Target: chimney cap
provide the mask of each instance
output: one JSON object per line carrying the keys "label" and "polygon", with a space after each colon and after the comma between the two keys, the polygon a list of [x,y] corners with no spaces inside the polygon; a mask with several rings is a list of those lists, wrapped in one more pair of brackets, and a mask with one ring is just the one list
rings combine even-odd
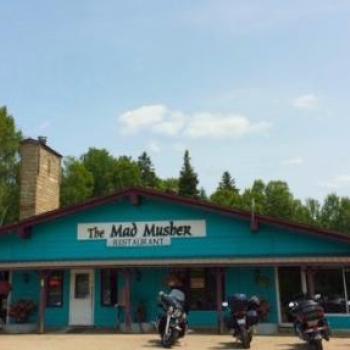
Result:
{"label": "chimney cap", "polygon": [[47,143],[47,137],[45,136],[38,136],[38,139],[39,143],[44,144],[46,145]]}
{"label": "chimney cap", "polygon": [[[62,155],[47,145],[47,138],[42,136],[41,135],[38,139],[28,138],[27,138],[21,141],[22,145],[29,144],[38,145],[44,148],[49,152],[52,153],[58,157],[60,158],[64,157]],[[42,139],[39,138],[44,138]]]}

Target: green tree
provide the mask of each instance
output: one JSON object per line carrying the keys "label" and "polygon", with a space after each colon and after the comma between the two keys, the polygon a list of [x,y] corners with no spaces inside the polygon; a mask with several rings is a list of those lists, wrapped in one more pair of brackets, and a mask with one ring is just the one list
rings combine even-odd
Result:
{"label": "green tree", "polygon": [[219,183],[217,191],[218,190],[225,190],[234,192],[238,194],[239,192],[239,191],[236,186],[235,181],[235,180],[228,171],[225,171],[222,176],[222,178],[220,182]]}
{"label": "green tree", "polygon": [[222,178],[215,192],[210,197],[211,201],[217,204],[234,207],[241,207],[241,199],[239,194],[239,190],[235,187],[235,181],[229,172],[225,171],[222,176]]}
{"label": "green tree", "polygon": [[208,200],[208,197],[206,192],[204,188],[202,187],[201,186],[199,193],[199,198],[202,200]]}
{"label": "green tree", "polygon": [[308,206],[303,204],[302,200],[296,199],[295,199],[293,203],[293,209],[292,220],[299,223],[310,224],[315,224],[314,219],[313,221],[312,215]]}
{"label": "green tree", "polygon": [[265,190],[266,198],[264,213],[269,216],[285,219],[293,220],[294,200],[293,196],[290,191],[287,183],[282,181],[270,181],[267,185]]}
{"label": "green tree", "polygon": [[143,152],[139,157],[137,163],[140,169],[140,171],[141,183],[143,187],[152,188],[156,188],[157,186],[158,181],[153,164],[149,155],[145,152]]}
{"label": "green tree", "polygon": [[94,179],[92,174],[85,166],[82,162],[72,157],[68,157],[64,159],[63,174],[61,186],[61,206],[65,206],[75,204],[83,201],[89,198],[93,195],[94,185]]}
{"label": "green tree", "polygon": [[190,162],[190,157],[189,152],[187,149],[184,154],[184,162],[182,168],[180,172],[179,181],[179,194],[183,196],[195,198],[199,198],[199,192],[197,187],[199,182],[198,179],[197,175],[194,170]]}
{"label": "green tree", "polygon": [[179,180],[176,178],[169,178],[165,179],[159,179],[157,186],[157,189],[164,192],[174,193],[178,193],[179,191]]}
{"label": "green tree", "polygon": [[16,127],[14,118],[9,114],[6,107],[0,107],[0,225],[12,222],[18,220],[19,208],[19,187],[18,183],[19,163],[19,149],[22,138],[22,134]]}
{"label": "green tree", "polygon": [[320,215],[321,207],[320,202],[314,199],[310,198],[306,200],[305,205],[309,213],[310,220],[310,224],[317,225],[321,224],[320,223]]}
{"label": "green tree", "polygon": [[340,208],[340,218],[338,223],[335,229],[339,231],[344,232],[350,233],[350,198],[346,197],[342,197],[341,199]]}
{"label": "green tree", "polygon": [[329,194],[325,199],[320,213],[320,220],[319,220],[322,227],[337,230],[340,219],[341,207],[341,200],[334,192],[333,194]]}
{"label": "green tree", "polygon": [[141,173],[138,164],[129,157],[125,156],[121,156],[113,162],[113,169],[110,175],[109,181],[109,192],[117,191],[131,187],[140,186],[141,184]]}
{"label": "green tree", "polygon": [[106,149],[89,148],[88,152],[87,152],[81,156],[82,163],[88,171],[92,174],[94,181],[93,196],[100,196],[108,193],[109,189],[113,186],[109,182],[111,177],[111,173],[114,171],[114,164],[115,160]]}
{"label": "green tree", "polygon": [[248,211],[252,210],[253,204],[254,202],[254,208],[256,213],[259,214],[264,214],[265,212],[266,200],[266,187],[265,183],[261,180],[255,180],[251,188],[245,190],[242,195],[241,198],[241,208]]}

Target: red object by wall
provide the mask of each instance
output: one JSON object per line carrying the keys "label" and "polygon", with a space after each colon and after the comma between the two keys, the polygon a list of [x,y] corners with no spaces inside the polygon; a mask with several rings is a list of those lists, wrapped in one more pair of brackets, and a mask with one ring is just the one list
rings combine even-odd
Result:
{"label": "red object by wall", "polygon": [[11,290],[11,284],[7,281],[0,281],[0,297],[7,297]]}

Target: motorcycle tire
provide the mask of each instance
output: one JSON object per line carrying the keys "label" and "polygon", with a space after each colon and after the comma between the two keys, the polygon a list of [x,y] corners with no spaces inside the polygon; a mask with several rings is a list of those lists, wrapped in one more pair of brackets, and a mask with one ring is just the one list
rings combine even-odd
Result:
{"label": "motorcycle tire", "polygon": [[161,345],[165,348],[171,348],[174,344],[177,338],[176,332],[172,331],[171,330],[169,335],[167,335],[163,334],[161,338]]}
{"label": "motorcycle tire", "polygon": [[242,331],[241,332],[240,336],[242,344],[244,349],[250,349],[250,345],[252,337],[251,336],[248,331],[244,328],[240,330]]}
{"label": "motorcycle tire", "polygon": [[312,344],[311,350],[323,350],[323,346],[322,339],[318,340],[315,340]]}

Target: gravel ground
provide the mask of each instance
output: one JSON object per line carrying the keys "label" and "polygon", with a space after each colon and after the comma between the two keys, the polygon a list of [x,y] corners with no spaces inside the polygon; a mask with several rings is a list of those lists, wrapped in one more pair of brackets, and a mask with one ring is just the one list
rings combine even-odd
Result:
{"label": "gravel ground", "polygon": [[[128,335],[94,334],[65,334],[59,335],[55,334],[37,335],[0,335],[0,350],[16,350],[20,349],[29,350],[128,350],[151,349],[161,349],[157,335]],[[221,350],[240,349],[239,344],[235,343],[233,338],[228,335],[223,336],[213,335],[194,335],[189,335],[178,344],[174,345],[174,349],[215,350]],[[294,336],[256,336],[253,341],[251,348],[253,350],[308,350],[306,346]],[[334,338],[328,343],[324,343],[324,350],[350,350],[350,338]]]}

